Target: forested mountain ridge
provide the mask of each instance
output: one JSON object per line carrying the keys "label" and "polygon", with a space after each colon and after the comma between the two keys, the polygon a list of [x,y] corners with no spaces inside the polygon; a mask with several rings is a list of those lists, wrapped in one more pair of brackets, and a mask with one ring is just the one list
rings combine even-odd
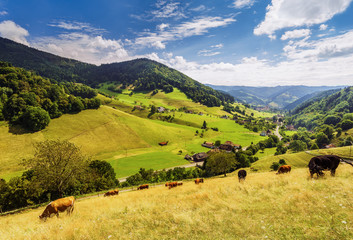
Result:
{"label": "forested mountain ridge", "polygon": [[0,62],[0,120],[6,120],[12,125],[21,125],[31,131],[38,131],[44,129],[49,123],[50,119],[59,117],[64,113],[77,113],[84,109],[97,109],[100,105],[100,100],[95,98],[97,91],[83,84],[69,82],[57,84],[48,79],[39,76],[33,73],[20,68],[13,67],[10,63]]}
{"label": "forested mountain ridge", "polygon": [[293,110],[292,114],[290,118],[290,122],[297,127],[305,127],[309,129],[313,129],[324,124],[332,125],[336,128],[342,128],[342,130],[346,130],[353,127],[353,87],[347,87],[337,92],[333,93],[329,91],[324,92],[319,95],[308,101],[303,103]]}
{"label": "forested mountain ridge", "polygon": [[119,89],[129,87],[136,91],[151,91],[159,89],[168,92],[173,91],[173,87],[178,88],[194,101],[209,106],[219,106],[224,102],[233,102],[234,98],[228,94],[217,91],[194,80],[182,73],[158,62],[146,59],[138,59],[120,63],[106,64],[99,66],[61,57],[32,48],[23,45],[4,38],[0,38],[0,61],[4,61],[9,62],[15,66],[34,71],[41,76],[50,78],[60,82],[79,82],[87,84],[93,87],[97,87],[101,84],[107,82],[114,83]]}

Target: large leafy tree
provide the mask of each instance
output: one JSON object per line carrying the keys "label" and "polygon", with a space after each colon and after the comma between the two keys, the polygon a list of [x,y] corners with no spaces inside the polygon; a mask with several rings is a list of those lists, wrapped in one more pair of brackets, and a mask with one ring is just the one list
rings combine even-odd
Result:
{"label": "large leafy tree", "polygon": [[35,145],[35,153],[33,158],[25,161],[26,166],[33,170],[33,173],[36,181],[40,183],[43,187],[53,194],[60,197],[63,196],[65,191],[77,181],[79,180],[80,176],[86,173],[88,168],[89,162],[88,158],[83,155],[78,147],[66,140],[63,141],[59,140],[45,140],[47,141],[40,142]]}
{"label": "large leafy tree", "polygon": [[207,160],[205,168],[207,172],[211,173],[212,175],[223,174],[226,176],[226,173],[236,166],[237,162],[235,158],[235,155],[232,153],[220,152],[222,153],[216,153],[210,156]]}

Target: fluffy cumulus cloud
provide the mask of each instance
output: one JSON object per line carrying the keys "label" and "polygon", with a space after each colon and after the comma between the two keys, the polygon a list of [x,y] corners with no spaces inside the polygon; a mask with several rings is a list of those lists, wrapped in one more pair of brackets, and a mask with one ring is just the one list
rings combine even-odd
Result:
{"label": "fluffy cumulus cloud", "polygon": [[12,21],[7,20],[0,23],[0,36],[6,38],[10,39],[17,42],[27,45],[29,45],[26,39],[29,35],[28,31],[15,23]]}
{"label": "fluffy cumulus cloud", "polygon": [[321,61],[339,57],[348,57],[353,55],[353,29],[343,34],[332,37],[329,37],[314,41],[309,41],[305,39],[299,41],[295,41],[289,42],[287,46],[284,47],[284,51],[285,55],[289,59],[297,61],[303,61],[308,62],[309,65],[316,61]]}
{"label": "fluffy cumulus cloud", "polygon": [[[181,56],[166,55],[160,59],[157,54],[153,55],[153,60],[159,61],[178,70],[203,83],[223,85],[271,86],[278,85],[314,85],[318,86],[327,85],[351,85],[353,77],[353,68],[351,67],[353,63],[353,30],[333,37],[328,37],[317,40],[310,40],[307,38],[289,41],[284,49],[284,60],[276,63],[270,60],[253,57],[246,57],[236,64],[222,62],[205,64],[200,64],[196,62],[188,61]],[[152,56],[145,56],[151,58]]]}
{"label": "fluffy cumulus cloud", "polygon": [[255,0],[236,0],[233,4],[235,8],[239,9],[241,8],[250,7],[254,4]]}
{"label": "fluffy cumulus cloud", "polygon": [[272,36],[277,30],[289,27],[310,26],[310,25],[323,23],[330,19],[335,15],[344,12],[353,0],[272,0],[272,5],[267,6],[267,10],[265,18],[254,30],[254,35],[267,35]]}
{"label": "fluffy cumulus cloud", "polygon": [[311,34],[311,30],[309,29],[302,29],[298,30],[288,31],[283,34],[281,38],[281,40],[294,39],[305,37],[307,37]]}
{"label": "fluffy cumulus cloud", "polygon": [[130,59],[128,52],[124,48],[122,42],[119,40],[104,39],[102,36],[94,36],[82,33],[76,33],[62,34],[56,37],[46,37],[34,39],[33,46],[44,51],[47,51],[57,55],[95,64],[118,62]]}
{"label": "fluffy cumulus cloud", "polygon": [[202,35],[208,32],[210,29],[225,26],[231,23],[237,21],[232,17],[227,18],[215,17],[201,17],[191,21],[185,22],[173,27],[168,27],[168,29],[163,28],[163,31],[159,31],[155,33],[148,32],[143,34],[145,36],[138,37],[135,41],[135,45],[145,47],[154,47],[160,49],[164,49],[166,46],[166,42],[171,41],[178,40],[197,35]]}

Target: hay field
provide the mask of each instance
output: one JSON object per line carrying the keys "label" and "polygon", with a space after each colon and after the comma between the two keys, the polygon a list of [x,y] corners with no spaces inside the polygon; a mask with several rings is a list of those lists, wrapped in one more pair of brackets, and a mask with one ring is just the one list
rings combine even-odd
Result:
{"label": "hay field", "polygon": [[207,179],[204,184],[196,185],[192,182],[185,182],[183,186],[169,190],[163,186],[151,188],[147,190],[127,192],[116,196],[107,198],[101,197],[78,200],[72,216],[61,215],[58,219],[54,217],[44,222],[39,221],[38,216],[44,208],[33,210],[23,213],[0,218],[0,235],[2,239],[160,239],[295,239],[353,239],[353,189],[352,185],[353,177],[353,167],[341,163],[337,170],[337,176],[333,178],[328,175],[321,179],[308,179],[308,169],[293,169],[290,174],[276,175],[272,172],[250,173],[244,183],[239,183],[234,173],[231,177]]}

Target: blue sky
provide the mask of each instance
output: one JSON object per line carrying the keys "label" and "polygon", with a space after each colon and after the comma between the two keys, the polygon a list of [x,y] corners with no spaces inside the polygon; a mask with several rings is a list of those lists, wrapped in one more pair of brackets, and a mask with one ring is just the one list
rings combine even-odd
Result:
{"label": "blue sky", "polygon": [[119,62],[144,57],[158,61],[176,69],[203,83],[222,85],[268,86],[285,85],[352,85],[353,81],[353,0],[215,0],[178,1],[160,0],[156,1],[140,0],[111,0],[89,1],[78,0],[74,1],[26,0],[0,0],[0,36],[58,55],[96,64]]}

